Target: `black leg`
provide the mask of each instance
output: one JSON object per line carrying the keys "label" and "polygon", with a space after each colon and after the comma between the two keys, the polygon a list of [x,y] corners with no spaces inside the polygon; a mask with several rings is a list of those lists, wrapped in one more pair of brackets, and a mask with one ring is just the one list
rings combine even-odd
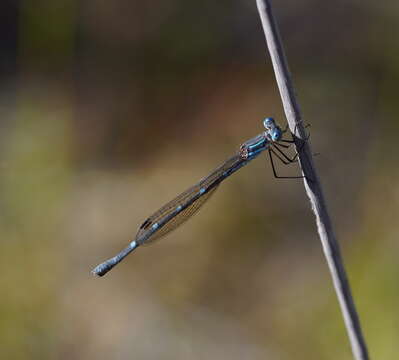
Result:
{"label": "black leg", "polygon": [[[287,143],[292,143],[296,142],[294,140],[290,140],[282,139],[283,140],[279,140]],[[294,130],[295,131],[291,134],[294,136],[296,136],[297,125],[296,123]],[[305,129],[311,126],[311,124],[306,124],[304,127]],[[306,137],[305,141],[307,141],[310,137],[310,132]]]}
{"label": "black leg", "polygon": [[[307,123],[304,127],[305,129],[311,126],[312,125],[308,123],[308,125]],[[297,124],[295,124],[294,132],[294,136],[296,134]],[[307,141],[309,137],[309,134],[306,139]],[[301,122],[303,121],[302,119]]]}
{"label": "black leg", "polygon": [[[277,145],[278,145],[284,148],[290,148],[290,146],[288,146],[278,143],[280,142],[275,142],[272,144]],[[292,158],[295,160],[298,157],[299,153],[295,153],[297,154]],[[279,140],[282,141],[292,143],[294,143],[294,141],[283,140]],[[299,151],[300,152],[301,152],[303,148],[305,143],[303,143]],[[311,155],[316,156],[320,155],[320,153],[314,153]],[[296,161],[294,161],[292,161],[294,162]]]}
{"label": "black leg", "polygon": [[288,161],[283,158],[277,153],[272,149],[274,148],[269,148],[269,151],[274,155],[285,165],[289,165],[292,163]]}
{"label": "black leg", "polygon": [[290,164],[284,160],[277,155],[278,154],[274,152],[273,149],[269,148],[268,151],[271,164],[273,172],[275,178],[284,179],[295,179],[304,178],[304,176],[291,177],[281,176],[277,175],[274,164],[272,153],[276,156],[285,164]]}
{"label": "black leg", "polygon": [[298,155],[298,152],[292,159],[288,157],[285,153],[276,146],[274,145],[280,145],[282,144],[273,143],[274,149],[278,151],[285,159],[291,163],[298,161],[296,159]]}
{"label": "black leg", "polygon": [[[306,137],[305,141],[308,141],[310,137],[310,132],[309,132]],[[304,130],[305,129],[311,126],[311,124],[307,124],[304,126]],[[296,131],[296,127],[295,126],[295,130],[294,135]]]}
{"label": "black leg", "polygon": [[[273,145],[279,145],[280,147],[289,148],[294,142],[295,144],[295,140],[292,140],[282,139],[273,143],[275,144]],[[284,153],[283,156],[288,160],[294,163],[299,155],[299,152],[301,152],[305,144],[309,139],[310,137],[310,133],[309,133],[306,138],[305,141],[303,141],[302,145],[299,150],[296,154],[292,159],[289,159]],[[295,136],[296,131],[297,127],[297,125],[296,123],[293,136]],[[281,144],[281,142],[292,144],[288,146]],[[305,125],[305,129],[306,128],[310,127],[310,124]],[[276,146],[275,148],[281,153],[282,153]]]}
{"label": "black leg", "polygon": [[[280,146],[284,148],[289,148],[292,146],[290,145],[286,145],[278,143],[280,142],[275,141],[274,144],[278,144]],[[281,139],[280,141],[282,141]]]}

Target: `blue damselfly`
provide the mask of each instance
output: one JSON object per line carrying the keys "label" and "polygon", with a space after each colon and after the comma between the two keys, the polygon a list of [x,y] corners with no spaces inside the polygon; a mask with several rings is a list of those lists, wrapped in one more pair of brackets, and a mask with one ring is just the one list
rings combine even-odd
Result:
{"label": "blue damselfly", "polygon": [[[286,148],[290,146],[281,143],[293,143],[293,140],[288,140],[282,139],[283,134],[286,130],[282,130],[275,122],[273,118],[266,118],[263,123],[266,130],[262,133],[247,141],[241,145],[237,153],[196,184],[166,204],[143,222],[138,231],[134,240],[123,250],[119,254],[97,266],[92,272],[100,277],[104,275],[127,256],[131,252],[141,245],[150,243],[164,236],[179,226],[195,214],[212,195],[218,187],[221,182],[255,158],[263,151],[268,150],[274,175],[276,178],[293,178],[278,176],[276,172],[273,160],[273,155],[285,164],[295,162],[297,155],[292,158],[288,157],[280,148]],[[300,178],[303,176],[293,177]]]}

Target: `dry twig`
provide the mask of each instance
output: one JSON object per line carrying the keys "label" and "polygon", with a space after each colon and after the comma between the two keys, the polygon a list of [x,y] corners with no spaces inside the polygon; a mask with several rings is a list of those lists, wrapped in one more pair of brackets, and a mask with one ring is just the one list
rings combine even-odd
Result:
{"label": "dry twig", "polygon": [[299,152],[299,158],[304,179],[305,188],[316,217],[317,227],[319,235],[331,274],[343,315],[355,360],[367,360],[368,356],[366,344],[361,329],[360,323],[351,293],[349,284],[336,238],[334,234],[332,223],[327,209],[320,182],[313,163],[311,150],[306,139],[306,135],[288,67],[278,30],[272,11],[270,0],[257,0],[257,4],[270,55],[272,60],[276,78],[290,130],[294,135],[296,147]]}

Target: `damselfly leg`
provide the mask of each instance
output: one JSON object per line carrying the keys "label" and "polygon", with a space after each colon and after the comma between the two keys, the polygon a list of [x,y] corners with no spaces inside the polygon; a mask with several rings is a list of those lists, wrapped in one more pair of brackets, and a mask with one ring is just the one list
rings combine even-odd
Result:
{"label": "damselfly leg", "polygon": [[299,153],[296,153],[293,158],[291,158],[280,149],[279,147],[288,148],[287,146],[280,144],[276,142],[272,144],[274,149],[278,151],[289,163],[293,163],[298,161],[297,158]]}
{"label": "damselfly leg", "polygon": [[[286,139],[281,139],[272,143],[268,150],[274,177],[276,178],[291,179],[296,179],[303,178],[306,176],[282,176],[278,175],[276,169],[273,157],[275,157],[279,160],[285,165],[290,165],[290,164],[298,162],[298,157],[300,152],[302,151],[305,144],[308,140],[310,136],[309,133],[304,141],[303,140],[298,152],[292,157],[286,154],[281,148],[285,149],[289,149],[295,142],[294,138],[290,140]],[[297,125],[295,125],[295,129],[292,135],[294,137],[297,129]],[[285,129],[281,132],[284,133],[288,130],[288,124]],[[308,123],[305,127],[306,128],[310,126]],[[289,143],[291,145],[285,145]]]}
{"label": "damselfly leg", "polygon": [[273,148],[269,148],[268,150],[270,161],[271,164],[274,177],[280,179],[295,179],[304,178],[304,176],[279,176],[276,171],[275,165],[274,163],[272,154],[278,158],[284,165],[288,165],[292,163],[294,161],[289,161],[285,160],[276,152],[275,152]]}

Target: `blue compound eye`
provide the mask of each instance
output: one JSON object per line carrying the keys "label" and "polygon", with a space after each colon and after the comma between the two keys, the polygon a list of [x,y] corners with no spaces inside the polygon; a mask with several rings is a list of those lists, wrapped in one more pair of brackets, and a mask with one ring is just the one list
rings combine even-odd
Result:
{"label": "blue compound eye", "polygon": [[271,133],[271,137],[273,141],[278,141],[280,140],[282,136],[282,132],[280,128],[276,127]]}
{"label": "blue compound eye", "polygon": [[263,123],[265,128],[273,128],[275,126],[275,122],[273,118],[269,117],[270,118],[266,118]]}

